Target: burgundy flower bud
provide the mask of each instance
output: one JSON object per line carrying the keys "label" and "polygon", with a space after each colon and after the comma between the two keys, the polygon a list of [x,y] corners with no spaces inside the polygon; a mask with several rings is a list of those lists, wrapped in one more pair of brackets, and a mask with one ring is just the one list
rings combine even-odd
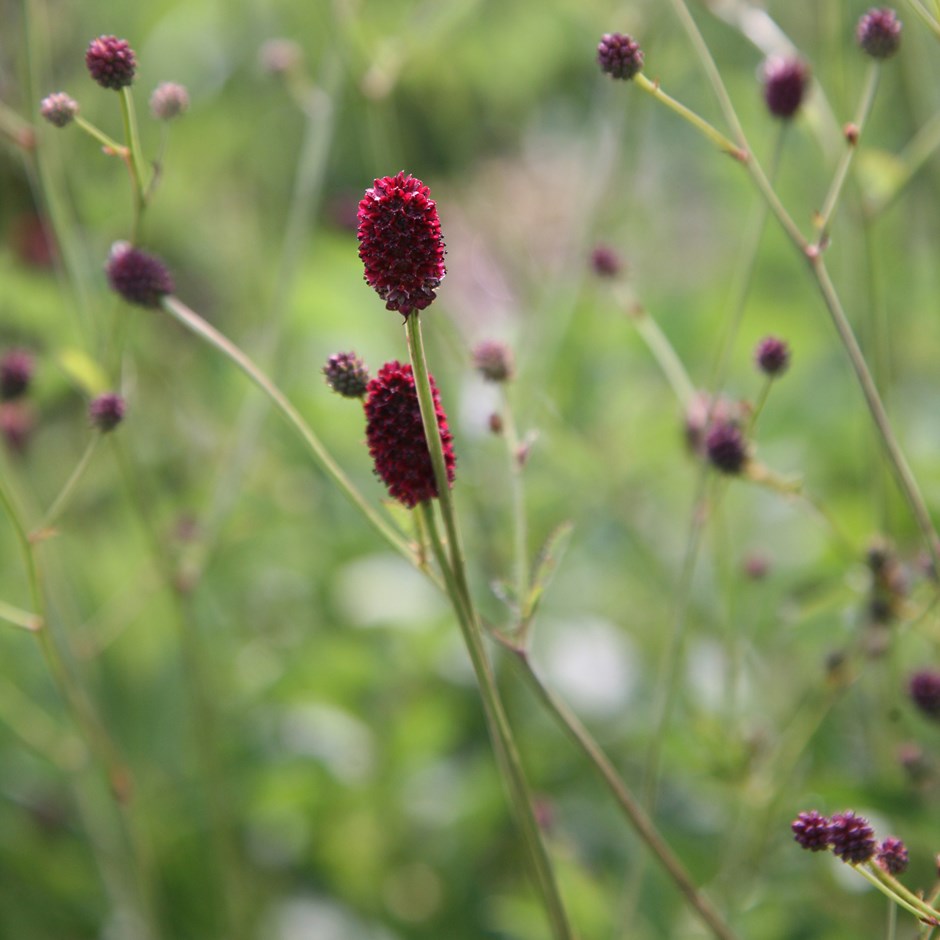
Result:
{"label": "burgundy flower bud", "polygon": [[[369,382],[364,407],[367,420],[366,435],[376,474],[384,481],[391,496],[409,508],[439,495],[434,475],[431,457],[425,438],[416,388],[411,366],[394,361],[383,365],[377,376]],[[451,484],[455,478],[455,457],[452,445],[452,438],[433,378],[431,384],[438,426],[440,430],[448,479]]]}
{"label": "burgundy flower bud", "polygon": [[49,95],[41,100],[40,113],[43,118],[54,126],[61,128],[72,122],[79,112],[79,104],[65,92],[57,92]]}
{"label": "burgundy flower bud", "polygon": [[850,811],[836,815],[831,818],[828,833],[833,853],[843,861],[850,864],[859,864],[872,858],[877,850],[873,831],[867,820]]}
{"label": "burgundy flower bud", "polygon": [[894,876],[901,874],[907,869],[909,860],[907,848],[902,841],[896,838],[888,837],[878,846],[877,857],[878,864],[890,874]]}
{"label": "burgundy flower bud", "polygon": [[763,69],[763,90],[765,102],[770,113],[777,118],[790,119],[796,114],[804,98],[809,82],[809,69],[801,60],[793,58],[770,57],[765,63]]}
{"label": "burgundy flower bud", "polygon": [[940,720],[940,671],[925,669],[911,675],[908,686],[909,694],[914,704],[926,717],[936,720]]}
{"label": "burgundy flower bud", "polygon": [[86,52],[85,61],[89,72],[94,80],[102,87],[117,90],[132,84],[136,68],[136,61],[134,53],[127,41],[113,36],[101,36],[91,41]]}
{"label": "burgundy flower bud", "polygon": [[425,309],[435,298],[437,289],[446,273],[444,262],[445,248],[435,202],[429,198],[429,188],[418,179],[401,171],[397,176],[376,179],[372,188],[367,189],[358,207],[358,223],[359,255],[365,266],[365,279],[385,302],[387,309],[399,311],[406,319],[412,311]]}
{"label": "burgundy flower bud", "polygon": [[115,393],[104,393],[91,401],[88,411],[90,421],[93,426],[103,433],[111,432],[123,420],[126,409],[125,400],[119,395]]}
{"label": "burgundy flower bud", "polygon": [[609,74],[616,79],[630,80],[643,69],[644,55],[638,44],[631,36],[617,33],[603,35],[597,49],[597,58],[602,71]]}
{"label": "burgundy flower bud", "polygon": [[158,120],[169,121],[183,114],[189,108],[189,97],[186,88],[178,83],[168,82],[163,82],[156,87],[151,96],[149,103],[152,115]]}
{"label": "burgundy flower bud", "polygon": [[830,820],[820,814],[816,810],[800,812],[798,816],[791,824],[791,830],[793,831],[796,842],[805,849],[815,852],[827,849],[830,843],[829,830]]}
{"label": "burgundy flower bud", "polygon": [[716,422],[708,430],[705,437],[705,450],[710,463],[723,473],[733,475],[740,473],[747,460],[747,450],[744,436],[737,424],[730,422]]}
{"label": "burgundy flower bud", "polygon": [[610,247],[603,245],[598,245],[593,250],[591,256],[591,264],[595,274],[600,277],[607,278],[613,278],[620,274],[623,264],[618,254]]}
{"label": "burgundy flower bud", "polygon": [[759,342],[755,351],[755,361],[761,371],[771,377],[780,375],[788,368],[790,360],[790,352],[788,344],[783,340],[772,336],[768,336]]}
{"label": "burgundy flower bud", "polygon": [[8,401],[21,397],[27,392],[33,376],[34,368],[34,362],[32,356],[23,349],[14,349],[9,351],[0,358],[0,400]]}
{"label": "burgundy flower bud", "polygon": [[301,63],[303,55],[300,47],[295,41],[284,38],[275,38],[267,41],[262,45],[259,51],[259,64],[263,71],[273,75],[284,74],[293,70]]}
{"label": "burgundy flower bud", "polygon": [[0,434],[10,450],[17,454],[25,453],[36,423],[33,412],[24,401],[9,401],[0,403]]}
{"label": "burgundy flower bud", "polygon": [[873,8],[861,17],[857,26],[856,37],[858,44],[865,53],[874,58],[883,59],[891,57],[899,50],[902,23],[897,18],[895,11],[889,8]]}
{"label": "burgundy flower bud", "polygon": [[332,354],[322,370],[327,383],[332,390],[345,397],[352,398],[362,398],[365,394],[369,380],[369,376],[367,368],[361,359],[353,352]]}
{"label": "burgundy flower bud", "polygon": [[505,382],[511,379],[514,371],[513,356],[510,348],[504,344],[496,341],[483,341],[476,346],[473,351],[473,358],[474,368],[487,380],[493,382]]}
{"label": "burgundy flower bud", "polygon": [[174,288],[172,277],[163,262],[158,258],[137,249],[124,242],[118,242],[113,245],[106,268],[107,277],[113,290],[129,303],[150,308],[158,307],[163,297],[173,292]]}

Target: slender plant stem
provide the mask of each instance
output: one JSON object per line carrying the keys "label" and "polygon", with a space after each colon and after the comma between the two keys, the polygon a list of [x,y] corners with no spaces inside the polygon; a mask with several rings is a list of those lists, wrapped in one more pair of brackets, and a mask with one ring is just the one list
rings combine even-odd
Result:
{"label": "slender plant stem", "polygon": [[693,502],[690,525],[678,584],[675,593],[675,605],[671,635],[664,657],[657,689],[657,702],[650,744],[646,762],[643,787],[644,803],[651,813],[655,807],[659,783],[662,749],[678,691],[678,683],[687,628],[687,619],[692,583],[700,550],[705,522],[705,510],[710,472],[704,461],[699,473],[697,492]]}
{"label": "slender plant stem", "polygon": [[808,258],[834,325],[861,387],[871,415],[893,468],[898,485],[907,500],[935,566],[940,570],[940,556],[937,535],[926,504],[899,444],[861,349],[843,309],[838,295],[821,256]]}
{"label": "slender plant stem", "polygon": [[[406,330],[425,436],[432,460],[438,493],[438,500],[448,540],[449,559],[457,595],[451,598],[477,680],[499,764],[504,776],[546,914],[556,940],[574,940],[572,932],[555,878],[553,869],[535,817],[532,798],[512,731],[501,700],[470,591],[445,461],[421,333],[419,315],[414,313],[406,319]],[[433,516],[426,512],[425,521],[433,526]]]}
{"label": "slender plant stem", "polygon": [[857,110],[852,134],[847,136],[846,145],[816,223],[819,234],[816,246],[817,250],[828,236],[829,224],[835,210],[860,140],[865,125],[871,110],[877,89],[881,72],[881,62],[873,59],[869,64],[863,89]]}
{"label": "slender plant stem", "polygon": [[1,619],[12,625],[31,632],[36,632],[42,628],[41,620],[37,614],[24,610],[2,601],[0,601],[0,619]]}
{"label": "slender plant stem", "polygon": [[120,89],[120,102],[128,154],[127,160],[133,183],[134,193],[134,217],[131,242],[135,243],[139,237],[143,214],[146,204],[147,189],[144,180],[143,159],[133,99],[130,88],[126,86]]}
{"label": "slender plant stem", "polygon": [[869,411],[879,433],[899,486],[915,519],[936,568],[940,569],[940,542],[921,493],[897,441],[873,380],[818,248],[808,242],[782,204],[755,157],[750,151],[742,127],[711,55],[683,0],[671,0],[676,12],[686,29],[725,113],[747,158],[742,161],[771,210],[809,267],[844,348],[861,386]]}
{"label": "slender plant stem", "polygon": [[[935,16],[918,0],[908,0],[908,4],[919,18],[928,26],[938,39],[940,39],[940,20]],[[940,16],[940,11],[937,15]]]}
{"label": "slender plant stem", "polygon": [[627,314],[666,378],[673,392],[683,409],[687,408],[695,398],[695,388],[679,356],[657,322],[643,305],[637,302],[629,302],[627,306]]}
{"label": "slender plant stem", "polygon": [[89,441],[81,457],[61,490],[48,509],[35,531],[38,535],[51,527],[64,509],[85,472],[94,454],[100,439],[100,432],[96,431]]}
{"label": "slender plant stem", "polygon": [[719,940],[735,940],[736,935],[705,896],[701,894],[685,867],[663,838],[640,802],[622,779],[603,749],[567,705],[544,684],[536,672],[526,650],[510,643],[503,643],[511,653],[524,678],[548,712],[580,749],[602,779],[627,820],[702,921]]}
{"label": "slender plant stem", "polygon": [[162,308],[190,331],[205,341],[233,363],[259,388],[268,396],[277,408],[303,439],[315,461],[329,478],[337,485],[350,501],[366,518],[383,539],[408,560],[414,564],[414,552],[404,538],[392,529],[365,500],[328,452],[317,436],[284,394],[242,350],[174,296],[166,296],[162,302]]}
{"label": "slender plant stem", "polygon": [[742,159],[744,154],[739,147],[705,120],[662,90],[659,84],[650,80],[641,73],[634,77],[633,81],[641,89],[669,108],[694,126],[722,151],[738,159]]}
{"label": "slender plant stem", "polygon": [[108,782],[114,807],[133,862],[132,872],[136,878],[142,917],[149,937],[157,935],[151,868],[148,854],[129,808],[134,793],[130,772],[100,720],[85,690],[68,668],[50,631],[45,600],[35,547],[30,539],[20,514],[8,491],[4,480],[0,476],[0,503],[13,526],[27,572],[27,579],[31,602],[36,613],[36,636],[47,668],[58,693],[65,704],[90,753],[95,757]]}
{"label": "slender plant stem", "polygon": [[527,630],[526,613],[530,588],[530,566],[528,546],[528,533],[523,474],[524,464],[520,452],[521,445],[513,412],[506,389],[504,389],[501,412],[510,490],[515,584],[514,588],[517,613],[517,631]]}

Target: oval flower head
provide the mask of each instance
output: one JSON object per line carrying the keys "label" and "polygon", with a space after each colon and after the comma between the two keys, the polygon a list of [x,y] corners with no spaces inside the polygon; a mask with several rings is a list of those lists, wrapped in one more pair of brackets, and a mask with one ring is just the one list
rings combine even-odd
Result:
{"label": "oval flower head", "polygon": [[[368,384],[364,407],[367,420],[366,436],[376,475],[385,483],[391,496],[409,508],[439,495],[430,454],[425,437],[417,392],[411,366],[395,361],[385,364]],[[431,377],[431,388],[449,483],[454,483],[456,461],[450,432],[436,385]]]}
{"label": "oval flower head", "polygon": [[399,311],[406,319],[413,311],[425,309],[435,298],[435,292],[445,274],[444,256],[445,251],[436,204],[429,197],[429,189],[418,179],[401,171],[397,176],[376,179],[372,188],[367,189],[358,207],[358,223],[359,255],[365,266],[364,278],[385,302],[387,309]]}

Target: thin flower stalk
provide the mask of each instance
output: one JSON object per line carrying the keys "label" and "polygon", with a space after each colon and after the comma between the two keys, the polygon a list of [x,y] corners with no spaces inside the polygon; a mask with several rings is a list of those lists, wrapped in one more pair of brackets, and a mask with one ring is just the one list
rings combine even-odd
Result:
{"label": "thin flower stalk", "polygon": [[829,224],[836,208],[860,141],[861,135],[869,117],[879,82],[881,71],[881,61],[873,58],[869,63],[864,86],[853,123],[852,140],[848,139],[830,187],[818,217],[815,221],[816,227],[819,232],[816,248],[820,249],[828,235]]}
{"label": "thin flower stalk", "polygon": [[695,127],[723,152],[739,160],[743,160],[746,155],[745,151],[720,132],[711,124],[687,107],[663,91],[658,83],[650,80],[642,72],[633,77],[632,81],[641,89],[666,106]]}
{"label": "thin flower stalk", "polygon": [[642,805],[619,775],[603,749],[567,705],[544,684],[535,670],[525,648],[503,639],[503,644],[544,707],[581,751],[600,776],[636,834],[647,847],[704,924],[718,940],[736,940],[736,934],[709,901],[698,889],[685,867],[663,838]]}
{"label": "thin flower stalk", "polygon": [[[501,700],[468,584],[465,565],[430,382],[418,315],[413,314],[406,319],[405,326],[425,434],[437,484],[438,500],[448,542],[448,560],[453,579],[446,576],[452,602],[476,676],[497,756],[523,836],[536,881],[555,940],[570,940],[574,937],[535,816],[532,798],[512,731]],[[424,518],[434,543],[433,515],[425,511]]]}
{"label": "thin flower stalk", "polygon": [[343,492],[353,505],[357,507],[383,539],[411,563],[414,559],[413,549],[368,503],[334,460],[314,432],[286,396],[242,350],[172,294],[161,300],[162,308],[190,331],[205,341],[232,362],[258,387],[264,392],[303,439],[316,462],[324,472]]}
{"label": "thin flower stalk", "polygon": [[61,490],[55,498],[31,537],[34,540],[43,536],[54,524],[64,510],[88,467],[95,452],[101,435],[95,432],[90,440],[78,462]]}
{"label": "thin flower stalk", "polygon": [[771,210],[811,270],[828,312],[861,386],[865,400],[895,474],[896,479],[914,517],[933,562],[940,569],[939,539],[922,495],[897,441],[874,382],[819,250],[810,245],[786,210],[747,144],[747,139],[714,61],[690,13],[684,0],[670,0],[689,36],[744,154],[748,157],[742,161]]}
{"label": "thin flower stalk", "polygon": [[907,0],[908,4],[914,12],[921,20],[934,34],[940,40],[940,7],[935,15],[918,0]]}
{"label": "thin flower stalk", "polygon": [[146,206],[147,188],[144,181],[143,159],[133,99],[130,87],[121,87],[119,94],[127,148],[127,161],[133,182],[134,194],[134,219],[132,227],[132,241],[136,241],[139,235],[143,212]]}
{"label": "thin flower stalk", "polygon": [[31,632],[35,632],[41,629],[41,621],[37,614],[22,609],[2,601],[0,601],[0,619],[1,619],[14,626]]}

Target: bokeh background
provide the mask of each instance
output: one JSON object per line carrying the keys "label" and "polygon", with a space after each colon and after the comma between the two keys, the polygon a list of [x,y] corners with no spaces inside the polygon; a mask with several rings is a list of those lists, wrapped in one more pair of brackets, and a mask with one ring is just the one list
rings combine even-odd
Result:
{"label": "bokeh background", "polygon": [[[711,388],[761,206],[744,170],[634,86],[600,75],[594,53],[602,32],[628,31],[643,44],[649,78],[723,129],[721,114],[670,3],[593,0],[339,0],[122,4],[3,1],[0,43],[0,101],[36,129],[35,153],[5,138],[0,149],[0,344],[31,349],[37,361],[26,447],[5,449],[0,468],[26,517],[36,524],[88,444],[87,395],[119,384],[129,417],[96,456],[41,558],[54,638],[112,734],[133,779],[133,797],[117,812],[98,765],[87,759],[33,635],[9,627],[0,642],[0,936],[25,940],[147,937],[132,911],[148,896],[162,937],[346,940],[547,937],[495,767],[471,673],[444,597],[379,543],[239,373],[161,314],[124,308],[107,291],[102,269],[112,242],[129,234],[132,203],[123,166],[78,129],[38,126],[38,100],[53,90],[69,91],[88,120],[120,136],[118,99],[87,78],[83,50],[100,33],[127,37],[140,63],[134,88],[145,152],[161,164],[142,244],[168,260],[183,299],[267,366],[372,501],[385,499],[368,461],[360,406],[330,394],[319,371],[330,353],[354,348],[373,367],[407,355],[401,323],[361,280],[354,207],[373,178],[407,169],[432,186],[448,247],[448,278],[421,321],[457,445],[458,499],[477,600],[494,627],[510,623],[500,584],[512,574],[510,479],[503,442],[487,430],[500,396],[472,371],[470,349],[483,338],[513,346],[518,372],[507,395],[530,448],[524,474],[532,556],[564,523],[572,526],[537,622],[533,657],[540,672],[591,727],[631,786],[640,788],[677,611],[687,623],[678,698],[665,736],[657,825],[743,938],[885,937],[887,903],[832,857],[809,856],[792,843],[788,824],[800,809],[857,810],[910,845],[909,886],[930,891],[936,880],[938,731],[907,702],[907,673],[937,662],[938,626],[918,533],[891,480],[854,378],[803,263],[771,220],[762,238],[721,392],[754,402],[763,387],[751,351],[767,333],[787,338],[794,362],[772,390],[755,431],[756,456],[786,479],[801,479],[813,503],[740,481],[710,487],[702,510],[702,466],[685,445],[683,410],[630,318],[639,301],[675,347],[696,387]],[[938,41],[904,5],[903,51],[886,65],[863,146],[834,223],[827,259],[929,505],[940,501],[937,371],[940,160],[933,153],[940,93]],[[797,48],[814,74],[812,94],[783,141],[777,190],[805,232],[825,195],[868,68],[853,39],[861,1],[717,3],[690,3],[758,156],[769,164],[780,129],[760,97],[763,58]],[[494,655],[571,913],[582,938],[690,938],[704,935],[581,759],[495,650]],[[874,623],[867,552],[877,537],[894,546],[910,592],[884,622]],[[0,600],[28,608],[24,568],[11,525],[0,522]],[[148,116],[149,91],[166,79],[187,85],[192,108],[169,128]],[[589,260],[596,244],[611,246],[626,266],[616,283],[596,277]],[[289,38],[300,60],[290,76],[271,74],[269,39]],[[695,517],[707,515],[691,585],[679,587]],[[128,872],[127,818],[146,864]],[[53,216],[61,238],[52,255],[42,233]]]}

